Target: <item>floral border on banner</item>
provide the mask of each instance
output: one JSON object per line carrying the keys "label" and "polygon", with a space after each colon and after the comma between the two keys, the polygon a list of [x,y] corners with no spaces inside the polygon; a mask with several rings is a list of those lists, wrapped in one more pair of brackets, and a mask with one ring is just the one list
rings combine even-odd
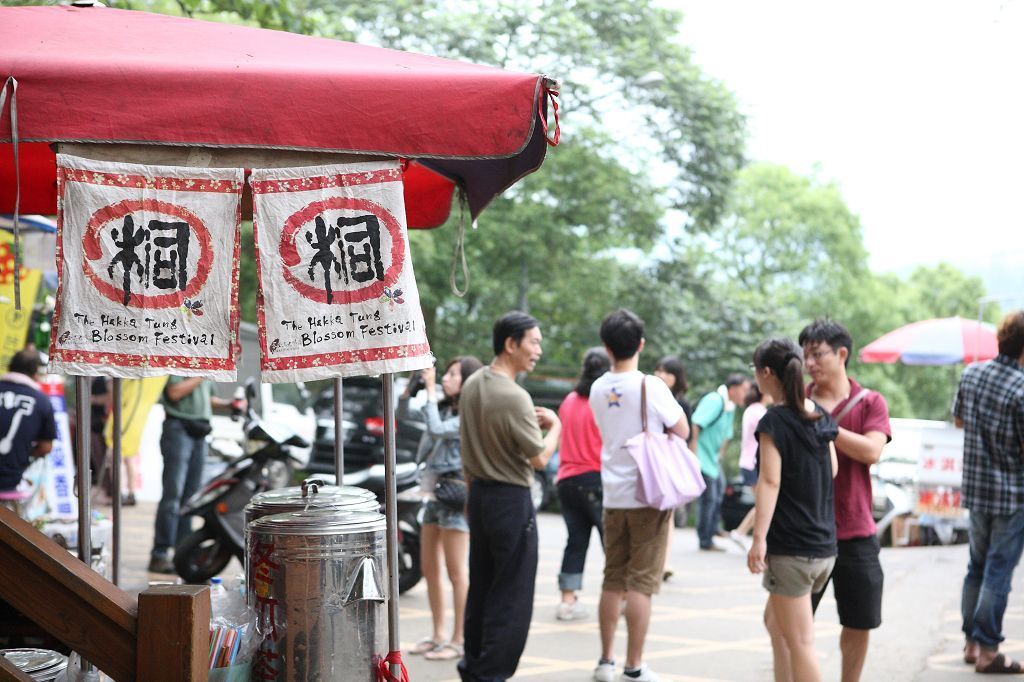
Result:
{"label": "floral border on banner", "polygon": [[[375,375],[385,371],[405,371],[427,367],[433,359],[424,328],[421,342],[278,357],[271,357],[269,348],[263,260],[261,252],[261,219],[257,196],[284,193],[307,192],[335,188],[349,188],[395,182],[402,186],[402,175],[400,163],[395,160],[393,167],[357,170],[359,166],[385,165],[393,162],[362,162],[303,168],[277,169],[270,172],[289,173],[309,172],[307,176],[260,180],[249,177],[253,198],[253,227],[258,279],[257,298],[258,338],[261,354],[261,368],[264,382],[314,380],[334,376]],[[334,291],[336,298],[352,304],[375,300],[383,295],[389,286],[394,286],[393,263],[384,280],[361,292]],[[393,241],[397,254],[408,264],[411,278],[415,281],[403,212],[401,224],[384,225],[390,231],[399,230],[401,241]],[[356,209],[369,202],[361,197],[333,197],[310,202],[333,208]],[[398,366],[383,370],[373,364],[398,360]],[[283,278],[294,286],[298,285],[287,270]],[[418,320],[422,329],[422,313],[418,312]],[[290,220],[296,220],[300,214],[294,214]],[[264,243],[262,248],[272,247]]]}
{"label": "floral border on banner", "polygon": [[[64,283],[64,199],[65,183],[70,182],[135,189],[239,194],[235,214],[229,299],[229,340],[227,357],[212,358],[149,355],[61,349],[56,347],[58,334],[52,334],[49,351],[50,360],[74,367],[64,368],[82,376],[121,376],[125,378],[171,374],[176,372],[118,373],[116,367],[153,368],[160,370],[180,370],[189,375],[203,376],[205,372],[235,373],[241,348],[239,335],[240,309],[238,296],[240,248],[240,236],[242,213],[241,196],[245,181],[215,180],[198,178],[188,179],[65,168],[58,164],[56,175],[58,209],[57,213],[56,264],[59,284],[52,319],[58,323],[61,319]],[[217,380],[235,381],[233,376],[229,378],[211,377]]]}

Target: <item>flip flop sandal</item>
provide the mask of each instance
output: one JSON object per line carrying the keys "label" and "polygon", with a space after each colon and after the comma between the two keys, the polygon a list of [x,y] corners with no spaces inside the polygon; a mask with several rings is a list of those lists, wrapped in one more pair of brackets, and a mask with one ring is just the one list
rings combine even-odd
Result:
{"label": "flip flop sandal", "polygon": [[462,646],[446,642],[434,650],[424,654],[424,659],[435,661],[443,661],[461,659],[464,654],[464,650]]}
{"label": "flip flop sandal", "polygon": [[426,637],[417,642],[409,651],[410,654],[418,655],[419,654],[425,654],[436,651],[443,646],[443,643],[432,639],[433,638]]}
{"label": "flip flop sandal", "polygon": [[1022,674],[1022,669],[1020,663],[1015,661],[1011,661],[1007,664],[1008,659],[1001,652],[987,665],[983,668],[975,668],[976,673],[997,674]]}
{"label": "flip flop sandal", "polygon": [[963,659],[964,663],[972,665],[976,664],[977,660],[977,654],[972,654],[968,653],[968,649],[971,647],[971,643],[967,643],[969,644],[965,644],[963,651],[964,651]]}

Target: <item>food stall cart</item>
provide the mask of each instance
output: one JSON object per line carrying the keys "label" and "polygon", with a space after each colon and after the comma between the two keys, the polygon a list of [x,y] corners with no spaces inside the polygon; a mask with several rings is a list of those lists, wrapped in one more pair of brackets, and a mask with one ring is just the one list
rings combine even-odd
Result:
{"label": "food stall cart", "polygon": [[[275,168],[399,158],[408,227],[435,228],[446,220],[456,194],[473,221],[494,197],[542,164],[547,146],[558,143],[556,85],[546,77],[332,40],[104,7],[81,1],[70,6],[0,8],[0,132],[0,213],[55,213],[57,205],[56,151],[101,161],[202,168]],[[389,642],[392,675],[398,670],[397,570],[395,566],[394,411],[392,376],[384,373],[387,493],[387,553],[390,567]],[[86,469],[89,434],[79,399],[78,468]],[[90,518],[88,477],[79,477],[80,529]],[[89,556],[89,532],[79,530],[81,556]],[[248,218],[252,204],[247,185],[241,211]],[[77,377],[79,395],[88,395],[88,378]],[[115,528],[120,514],[119,495],[114,496]],[[556,120],[549,134],[547,119],[550,106]],[[336,461],[340,484],[343,465],[340,451]],[[114,406],[120,405],[116,380]]]}

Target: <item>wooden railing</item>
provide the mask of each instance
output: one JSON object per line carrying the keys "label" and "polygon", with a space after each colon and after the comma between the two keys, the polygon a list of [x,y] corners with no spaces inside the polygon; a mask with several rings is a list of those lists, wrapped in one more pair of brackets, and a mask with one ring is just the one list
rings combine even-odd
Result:
{"label": "wooden railing", "polygon": [[[106,580],[10,510],[0,508],[0,597],[52,636],[78,653],[117,682],[165,680],[169,682],[206,680],[209,648],[210,596],[206,586],[171,585],[154,587],[140,594],[137,600]],[[20,679],[12,676],[0,664],[0,679]]]}

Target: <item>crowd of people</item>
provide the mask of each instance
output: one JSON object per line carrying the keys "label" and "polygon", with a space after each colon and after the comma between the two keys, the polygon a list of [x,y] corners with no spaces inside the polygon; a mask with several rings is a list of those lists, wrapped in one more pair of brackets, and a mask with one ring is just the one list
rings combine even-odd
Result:
{"label": "crowd of people", "polygon": [[[747,550],[747,565],[768,592],[763,619],[772,644],[775,679],[804,682],[821,679],[814,643],[814,614],[830,583],[838,609],[843,682],[860,680],[872,631],[881,625],[883,574],[872,508],[871,467],[892,435],[886,399],[846,374],[854,342],[842,323],[821,318],[805,326],[796,340],[771,337],[752,351],[753,378],[736,372],[692,406],[686,401],[687,379],[680,357],[660,358],[652,376],[638,369],[645,344],[643,320],[624,308],[607,315],[599,329],[601,345],[585,352],[578,382],[556,412],[536,406],[516,378],[533,370],[542,353],[541,323],[523,312],[509,312],[493,328],[493,358],[487,366],[472,356],[457,357],[446,366],[438,393],[434,368],[421,373],[427,397],[419,415],[427,427],[417,456],[425,465],[421,557],[433,628],[410,652],[434,660],[454,660],[464,682],[507,680],[515,674],[532,619],[539,535],[530,490],[535,475],[559,452],[557,491],[568,537],[556,586],[562,595],[554,616],[563,621],[590,617],[580,600],[586,556],[595,528],[606,556],[597,615],[600,633],[594,681],[650,682],[657,679],[642,657],[655,594],[673,572],[667,561],[675,511],[648,507],[638,495],[638,468],[625,443],[645,430],[672,433],[685,441],[698,462],[705,489],[696,502],[696,527],[700,551],[720,551],[719,538],[730,537]],[[997,331],[999,356],[965,369],[951,410],[955,423],[964,430],[962,505],[970,511],[970,560],[962,591],[963,660],[982,673],[1022,673],[1022,665],[999,651],[1012,576],[1024,548],[1024,310],[1007,314]],[[185,530],[178,522],[178,507],[198,486],[212,410],[229,408],[204,379],[171,377],[161,396],[167,416],[162,430],[163,496],[157,510],[150,571],[171,572],[169,552]],[[31,459],[47,454],[56,435],[52,407],[37,383],[40,355],[30,349],[15,354],[0,381],[0,495],[14,491]],[[718,527],[723,485],[722,458],[733,433],[735,408],[742,406],[740,471],[745,483],[755,486],[756,506],[730,536]],[[619,669],[613,644],[621,616],[627,631],[625,658]],[[446,631],[442,567],[451,586],[454,624]],[[400,416],[411,415],[408,389],[400,401]],[[102,409],[105,391],[95,390],[94,406]]]}
{"label": "crowd of people", "polygon": [[[872,508],[870,468],[892,436],[886,400],[847,374],[854,341],[842,323],[821,318],[805,326],[796,342],[783,338],[765,339],[752,353],[753,378],[737,372],[691,407],[685,398],[687,382],[682,360],[674,356],[659,359],[652,377],[638,370],[645,342],[643,321],[626,309],[609,314],[599,327],[602,346],[585,351],[577,385],[556,413],[536,406],[515,378],[533,369],[542,352],[540,322],[518,311],[501,316],[493,328],[494,360],[467,372],[464,358],[450,364],[445,376],[460,366],[456,381],[443,381],[445,419],[436,416],[436,395],[429,394],[422,456],[436,475],[459,477],[459,459],[466,489],[465,508],[429,511],[423,552],[434,631],[411,651],[436,660],[455,659],[463,681],[506,680],[514,675],[529,632],[537,567],[537,527],[529,492],[533,476],[558,451],[557,493],[568,536],[556,585],[562,596],[554,616],[563,621],[590,617],[579,599],[588,547],[596,529],[606,556],[597,615],[600,632],[595,682],[657,680],[642,656],[655,593],[672,574],[668,559],[674,511],[649,508],[637,498],[638,470],[624,443],[642,431],[641,403],[650,431],[668,431],[686,440],[699,462],[705,488],[697,503],[696,522],[700,550],[717,551],[723,535],[747,548],[747,565],[768,592],[763,619],[772,644],[775,679],[800,681],[821,679],[814,643],[814,613],[831,583],[842,628],[839,640],[843,682],[860,680],[872,631],[881,625],[883,574]],[[1011,576],[1024,544],[1024,441],[1024,311],[1009,315],[999,329],[1000,357],[966,371],[952,413],[965,430],[965,505],[972,509],[971,564],[963,587],[965,660],[981,672],[1020,672],[1020,664],[997,652]],[[732,534],[718,527],[723,484],[722,459],[733,432],[735,408],[742,406],[740,471],[745,484],[755,485],[756,506]],[[446,637],[440,575],[442,555],[452,587],[456,619],[451,637]],[[617,666],[614,639],[620,616],[626,621],[627,643],[622,667]],[[992,429],[1001,433],[1004,451],[992,452]],[[468,540],[468,588],[462,572]],[[428,478],[427,493],[438,484]]]}

